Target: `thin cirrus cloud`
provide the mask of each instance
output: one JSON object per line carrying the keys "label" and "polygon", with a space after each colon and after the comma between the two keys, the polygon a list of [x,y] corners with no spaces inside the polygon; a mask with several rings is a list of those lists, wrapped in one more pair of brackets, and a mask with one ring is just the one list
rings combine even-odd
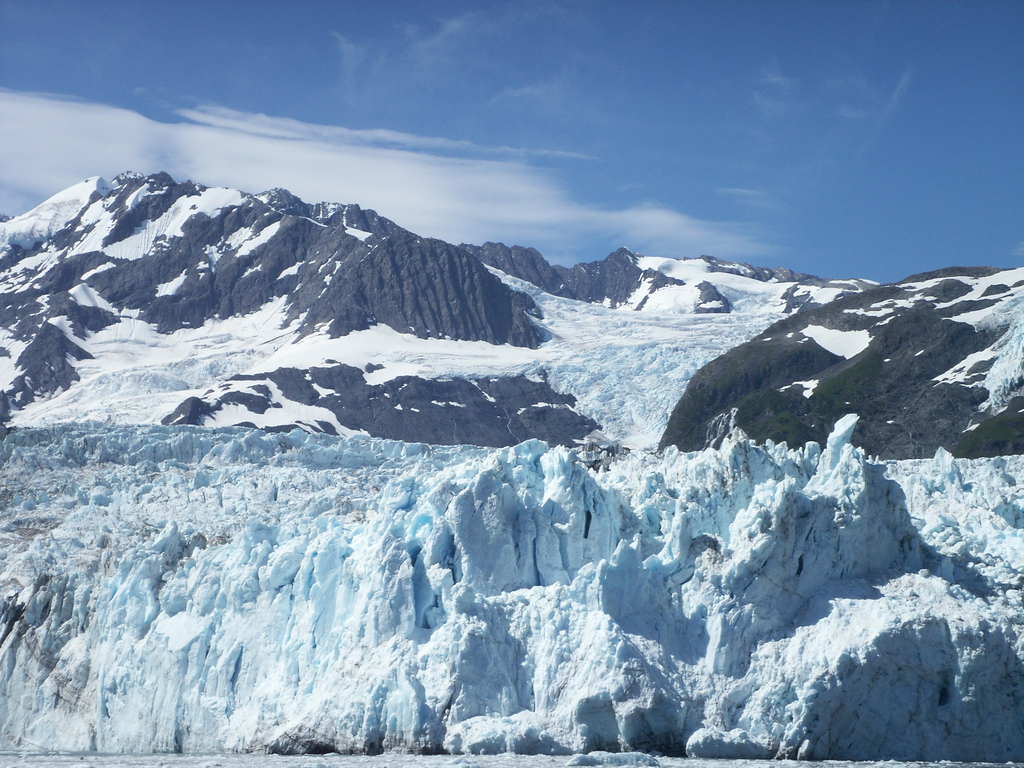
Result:
{"label": "thin cirrus cloud", "polygon": [[522,156],[496,158],[474,144],[389,131],[358,131],[209,107],[179,113],[186,122],[162,123],[125,109],[61,97],[0,89],[0,212],[20,213],[60,190],[92,175],[112,176],[124,170],[165,171],[176,177],[253,192],[283,186],[304,199],[360,203],[420,234],[457,242],[503,241],[535,246],[550,257],[564,261],[601,257],[605,253],[581,252],[581,246],[602,240],[660,256],[691,256],[708,253],[737,259],[774,253],[747,224],[704,221],[654,203],[611,209],[592,206],[576,200],[547,171],[530,165]]}
{"label": "thin cirrus cloud", "polygon": [[894,116],[903,100],[911,82],[913,74],[913,67],[908,67],[903,72],[897,84],[887,100],[880,117],[881,122],[887,122]]}
{"label": "thin cirrus cloud", "polygon": [[773,86],[783,92],[789,92],[796,86],[797,80],[783,75],[779,63],[777,59],[772,59],[766,66],[762,67],[758,79],[759,84],[763,86]]}
{"label": "thin cirrus cloud", "polygon": [[790,106],[792,94],[798,83],[795,79],[784,76],[777,60],[773,60],[763,67],[757,77],[757,85],[753,93],[754,102],[765,116],[772,117],[779,117],[785,114]]}
{"label": "thin cirrus cloud", "polygon": [[899,80],[888,94],[861,78],[849,78],[825,81],[825,89],[838,95],[841,101],[836,108],[836,114],[849,121],[862,124],[867,127],[867,135],[860,149],[861,153],[877,140],[888,123],[894,119],[906,98],[914,76],[914,66],[908,66],[901,74]]}
{"label": "thin cirrus cloud", "polygon": [[453,140],[440,137],[421,136],[387,129],[350,129],[338,126],[329,126],[306,123],[294,119],[247,113],[216,106],[208,105],[192,109],[177,110],[177,114],[194,123],[276,138],[309,140],[338,145],[360,145],[443,153],[456,153],[487,156],[535,156],[580,159],[596,159],[582,154],[555,150],[482,146],[466,140]]}
{"label": "thin cirrus cloud", "polygon": [[734,202],[756,208],[765,209],[774,209],[778,207],[777,203],[762,190],[743,188],[717,188],[715,193],[732,198]]}

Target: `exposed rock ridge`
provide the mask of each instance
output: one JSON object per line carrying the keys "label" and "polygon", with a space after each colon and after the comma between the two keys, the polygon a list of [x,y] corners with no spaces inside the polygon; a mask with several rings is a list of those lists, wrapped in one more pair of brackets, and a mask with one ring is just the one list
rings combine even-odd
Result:
{"label": "exposed rock ridge", "polygon": [[571,446],[599,427],[597,423],[575,411],[575,398],[555,392],[545,380],[536,380],[523,376],[498,378],[430,380],[404,375],[380,384],[368,385],[363,371],[346,364],[325,368],[283,368],[264,374],[238,375],[200,397],[190,397],[162,421],[167,425],[213,425],[231,407],[244,409],[252,420],[236,411],[230,423],[240,426],[259,427],[271,432],[286,432],[296,428],[335,435],[352,430],[395,440],[457,445],[509,446],[534,437],[555,444]]}
{"label": "exposed rock ridge", "polygon": [[[649,267],[642,267],[637,263],[642,256],[622,247],[603,259],[570,267],[550,263],[535,249],[489,242],[481,246],[462,244],[461,248],[486,264],[507,274],[534,284],[549,293],[567,298],[615,307],[623,306],[632,299],[637,310],[643,309],[652,295],[664,286],[684,286],[684,281]],[[858,292],[874,285],[868,281],[853,279],[837,281],[820,278],[781,267],[767,268],[722,260],[706,255],[691,261],[703,261],[706,273],[732,274],[763,282],[793,283],[792,287],[784,294],[784,311],[788,313],[821,306],[807,287],[839,287],[839,295]],[[697,313],[727,313],[732,310],[729,300],[710,282],[702,279],[697,285],[699,297],[693,310]],[[647,293],[637,301],[637,291],[643,287]]]}
{"label": "exposed rock ridge", "polygon": [[570,268],[550,264],[536,249],[487,242],[482,246],[463,245],[459,246],[481,261],[510,275],[531,283],[556,296],[595,303],[606,303],[613,308],[624,303],[636,292],[644,278],[659,280],[661,285],[682,283],[677,280],[651,270],[644,270],[637,266],[637,254],[625,248],[620,248],[602,260],[574,265]]}

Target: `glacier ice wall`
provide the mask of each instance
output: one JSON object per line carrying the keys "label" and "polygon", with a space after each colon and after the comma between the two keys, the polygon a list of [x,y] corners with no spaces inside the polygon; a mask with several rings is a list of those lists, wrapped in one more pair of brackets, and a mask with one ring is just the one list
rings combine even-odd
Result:
{"label": "glacier ice wall", "polygon": [[111,752],[266,750],[285,753],[327,751],[563,752],[638,749],[694,756],[1024,760],[1024,640],[1021,629],[1024,576],[1024,458],[961,462],[942,452],[929,462],[872,463],[848,441],[856,419],[846,417],[823,448],[756,445],[736,433],[716,451],[630,455],[597,474],[574,462],[570,453],[535,441],[502,450],[414,445],[363,438],[174,428],[68,426],[13,432],[0,447],[0,748],[54,748]]}

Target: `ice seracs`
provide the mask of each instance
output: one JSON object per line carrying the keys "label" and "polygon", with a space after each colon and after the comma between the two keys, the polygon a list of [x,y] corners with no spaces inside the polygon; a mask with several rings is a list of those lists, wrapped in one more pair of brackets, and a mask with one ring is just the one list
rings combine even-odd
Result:
{"label": "ice seracs", "polygon": [[964,462],[942,455],[925,462],[875,464],[849,442],[857,418],[841,420],[824,448],[753,444],[739,433],[703,453],[628,454],[596,473],[575,462],[570,452],[533,441],[502,450],[432,447],[353,437],[168,427],[56,428],[17,431],[3,443],[3,468],[12,500],[0,534],[2,596],[0,744],[105,751],[420,751],[553,753],[644,750],[708,756],[873,759],[1019,760],[1024,755],[1021,640],[1024,535],[1023,463],[1017,458]]}

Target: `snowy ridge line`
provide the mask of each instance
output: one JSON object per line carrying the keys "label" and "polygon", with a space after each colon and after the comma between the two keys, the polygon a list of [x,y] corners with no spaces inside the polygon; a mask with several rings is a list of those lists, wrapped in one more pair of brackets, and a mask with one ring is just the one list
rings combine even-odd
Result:
{"label": "snowy ridge line", "polygon": [[1023,759],[1024,655],[1024,457],[960,461],[941,451],[931,461],[874,463],[849,443],[857,417],[842,418],[824,446],[756,445],[736,431],[717,448],[694,453],[632,454],[595,473],[574,462],[569,452],[534,441],[503,449],[430,448],[369,439],[224,431],[70,427],[10,434],[3,456],[7,483],[0,525],[0,666],[0,748],[141,751],[418,752],[566,754],[579,751],[639,749],[707,757],[904,760]]}

